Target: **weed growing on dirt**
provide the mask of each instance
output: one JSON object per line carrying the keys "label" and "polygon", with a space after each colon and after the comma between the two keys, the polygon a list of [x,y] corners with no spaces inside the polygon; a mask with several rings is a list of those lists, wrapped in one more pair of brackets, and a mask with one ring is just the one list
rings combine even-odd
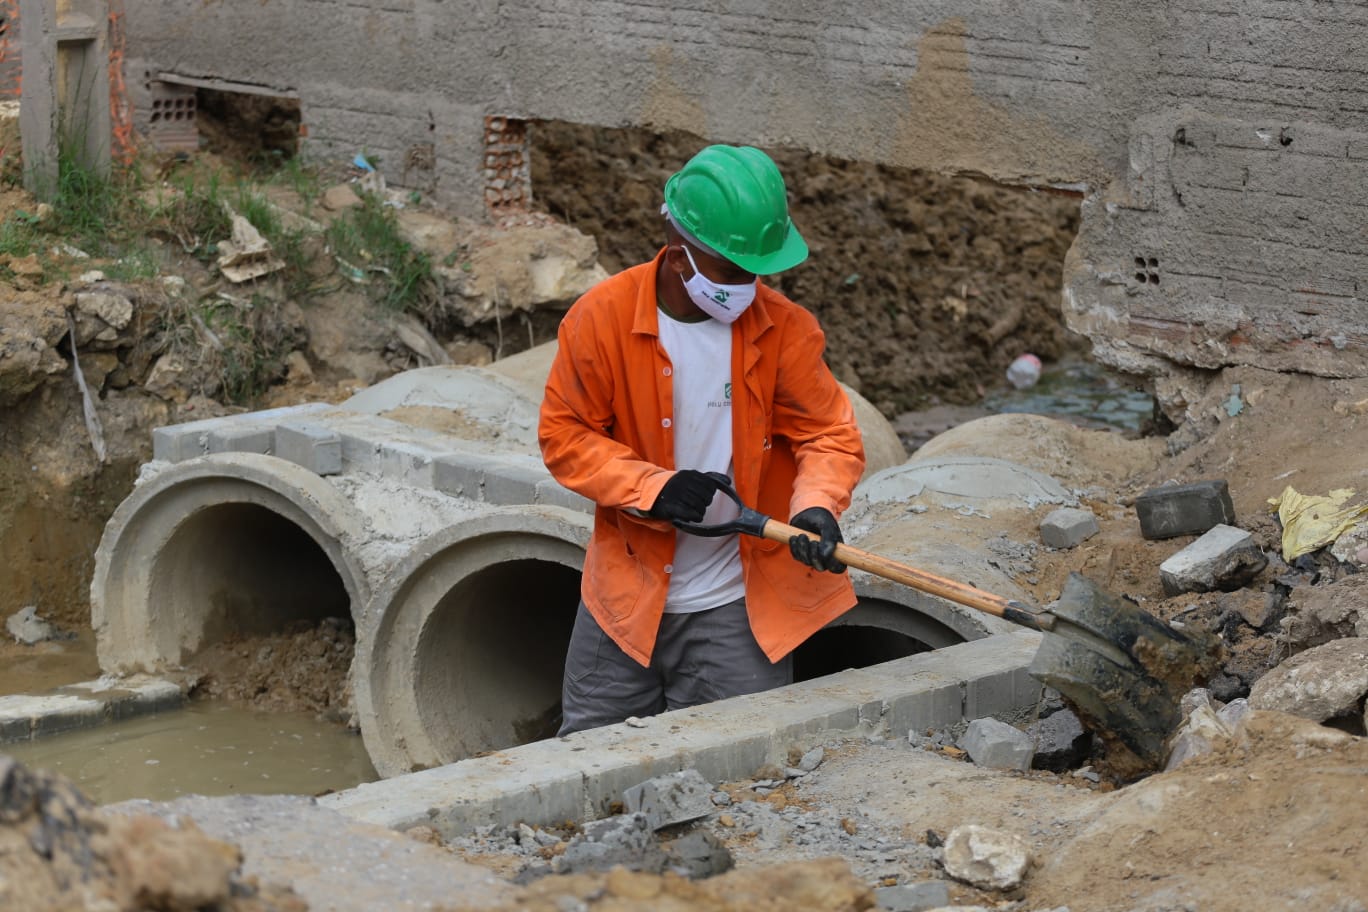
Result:
{"label": "weed growing on dirt", "polygon": [[341,264],[358,281],[373,273],[383,274],[387,279],[382,304],[395,311],[421,311],[430,306],[434,282],[432,260],[428,254],[415,248],[402,237],[394,211],[374,195],[362,192],[360,205],[354,206],[330,225],[326,233],[328,243]]}

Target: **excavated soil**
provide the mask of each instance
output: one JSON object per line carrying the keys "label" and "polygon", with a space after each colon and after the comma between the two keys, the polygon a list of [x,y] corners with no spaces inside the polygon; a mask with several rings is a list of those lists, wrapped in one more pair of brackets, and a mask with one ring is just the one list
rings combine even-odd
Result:
{"label": "excavated soil", "polygon": [[305,912],[306,907],[287,886],[262,887],[241,875],[241,852],[232,845],[207,837],[189,820],[173,826],[153,817],[109,815],[91,806],[89,801],[63,777],[27,769],[0,755],[0,908],[31,912],[277,912]]}
{"label": "excavated soil", "polygon": [[186,664],[189,672],[198,678],[193,694],[262,710],[310,712],[345,723],[351,716],[351,695],[348,677],[356,640],[349,624],[336,619],[326,619],[322,624],[297,627],[277,634],[245,638],[231,638],[210,645]]}
{"label": "excavated soil", "polygon": [[[1032,352],[1049,361],[1086,346],[1063,326],[1060,304],[1063,259],[1079,227],[1077,199],[915,171],[833,159],[791,149],[770,149],[789,186],[792,217],[812,249],[808,261],[772,279],[774,286],[818,316],[828,339],[828,359],[835,374],[889,416],[938,400],[968,404],[1000,384],[1004,369],[1018,354]],[[665,180],[707,142],[689,134],[591,128],[561,123],[539,123],[532,129],[532,176],[538,205],[598,240],[602,264],[612,272],[654,257],[664,238],[660,208]]]}

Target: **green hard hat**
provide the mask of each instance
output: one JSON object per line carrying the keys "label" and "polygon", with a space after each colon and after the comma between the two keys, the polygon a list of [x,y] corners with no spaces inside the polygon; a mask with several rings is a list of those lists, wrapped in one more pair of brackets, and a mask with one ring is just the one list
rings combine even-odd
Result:
{"label": "green hard hat", "polygon": [[746,271],[762,275],[777,273],[802,263],[808,256],[808,247],[789,217],[784,181],[775,162],[759,148],[715,145],[702,149],[666,182],[664,196],[670,215],[681,228],[715,252]]}

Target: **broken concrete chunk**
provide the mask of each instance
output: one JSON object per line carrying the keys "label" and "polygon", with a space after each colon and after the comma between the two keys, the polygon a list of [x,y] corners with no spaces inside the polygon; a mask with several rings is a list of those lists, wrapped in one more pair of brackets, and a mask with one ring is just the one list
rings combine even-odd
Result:
{"label": "broken concrete chunk", "polygon": [[1368,690],[1368,637],[1351,637],[1330,642],[1293,656],[1255,682],[1248,701],[1253,709],[1281,711],[1319,722],[1357,712]]}
{"label": "broken concrete chunk", "polygon": [[809,773],[817,769],[824,759],[824,749],[820,746],[806,752],[799,761],[797,768],[805,773]]}
{"label": "broken concrete chunk", "polygon": [[1172,596],[1187,592],[1230,591],[1248,584],[1267,564],[1267,558],[1249,533],[1235,527],[1222,524],[1214,527],[1191,544],[1166,560],[1159,566],[1165,594]]}
{"label": "broken concrete chunk", "polygon": [[1051,512],[1040,525],[1041,538],[1044,544],[1054,549],[1066,549],[1075,547],[1098,533],[1099,527],[1095,516],[1090,510],[1074,508],[1060,508]]}
{"label": "broken concrete chunk", "polygon": [[734,859],[728,848],[712,833],[704,829],[698,829],[664,846],[669,868],[691,879],[703,879],[724,873],[734,868]]}
{"label": "broken concrete chunk", "polygon": [[569,841],[564,852],[552,861],[552,870],[556,873],[575,873],[606,870],[619,865],[631,870],[660,872],[664,868],[666,861],[665,855],[656,842],[645,814],[635,813],[611,817],[586,824],[581,833]]}
{"label": "broken concrete chunk", "polygon": [[955,827],[945,841],[943,862],[946,872],[951,876],[981,889],[1008,890],[1020,886],[1030,862],[1029,848],[1025,841],[1013,834],[975,825]]}
{"label": "broken concrete chunk", "polygon": [[6,622],[6,630],[17,641],[26,645],[34,645],[40,642],[62,638],[62,633],[51,623],[37,615],[35,606],[25,606],[9,617]]}
{"label": "broken concrete chunk", "polygon": [[1184,485],[1169,485],[1151,489],[1137,497],[1135,504],[1144,539],[1155,540],[1204,533],[1219,524],[1232,525],[1235,521],[1235,513],[1226,480],[1211,480]]}
{"label": "broken concrete chunk", "polygon": [[1027,770],[1031,767],[1032,740],[1027,734],[1001,721],[991,718],[985,718],[972,721],[958,742],[958,746],[967,752],[975,764],[986,768]]}
{"label": "broken concrete chunk", "polygon": [[652,831],[705,816],[713,812],[712,787],[696,770],[692,769],[654,778],[625,790],[623,797],[626,813],[640,813],[644,815]]}
{"label": "broken concrete chunk", "polygon": [[1085,731],[1078,717],[1071,710],[1063,709],[1031,725],[1025,734],[1035,743],[1032,768],[1059,771],[1074,769],[1088,757],[1091,747],[1091,735]]}
{"label": "broken concrete chunk", "polygon": [[917,883],[878,888],[874,892],[879,909],[889,912],[925,912],[947,906],[950,902],[948,885],[945,881],[931,880]]}

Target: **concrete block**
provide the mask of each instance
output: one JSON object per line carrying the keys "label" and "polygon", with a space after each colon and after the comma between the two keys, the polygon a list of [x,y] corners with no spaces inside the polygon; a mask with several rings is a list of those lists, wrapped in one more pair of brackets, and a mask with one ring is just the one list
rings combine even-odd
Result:
{"label": "concrete block", "polygon": [[901,694],[889,701],[885,713],[886,724],[891,736],[900,738],[913,731],[923,733],[930,729],[941,729],[960,722],[964,717],[964,706],[965,688],[957,681],[940,686],[934,686],[922,691]]}
{"label": "concrete block", "polygon": [[342,468],[342,440],[338,433],[322,425],[298,422],[278,424],[275,432],[277,456],[309,470],[321,476],[341,474]]}
{"label": "concrete block", "polygon": [[564,852],[555,858],[551,869],[559,874],[605,871],[620,866],[630,870],[658,872],[664,868],[667,859],[655,839],[646,814],[632,813],[592,822],[586,825],[581,833],[569,842]]}
{"label": "concrete block", "polygon": [[31,717],[28,713],[20,711],[17,706],[5,704],[10,698],[0,698],[0,745],[30,740],[32,732]]}
{"label": "concrete block", "polygon": [[957,743],[960,748],[966,751],[975,764],[987,768],[1025,770],[1031,768],[1032,740],[1026,733],[996,719],[984,718],[972,721]]}
{"label": "concrete block", "polygon": [[989,717],[1012,717],[1021,713],[1023,707],[1033,707],[1038,701],[1042,685],[1030,675],[1027,665],[1004,668],[998,665],[966,680],[963,713],[963,719],[975,719]]}
{"label": "concrete block", "polygon": [[275,446],[275,427],[250,424],[230,425],[212,430],[207,434],[207,452],[211,454],[235,452],[244,452],[264,454],[272,454]]}
{"label": "concrete block", "polygon": [[664,776],[653,778],[623,792],[623,802],[626,813],[643,813],[653,831],[703,817],[713,812],[714,808],[711,799],[712,787],[694,768]]}
{"label": "concrete block", "polygon": [[535,490],[534,497],[536,503],[558,506],[584,513],[591,514],[595,511],[595,504],[589,499],[569,490],[563,486],[552,477],[547,477],[537,483]]}
{"label": "concrete block", "polygon": [[534,504],[538,485],[550,479],[549,471],[537,460],[531,457],[510,456],[496,461],[493,467],[485,473],[482,498],[485,502],[502,505]]}
{"label": "concrete block", "polygon": [[1249,533],[1232,526],[1222,524],[1214,527],[1188,546],[1164,561],[1159,567],[1165,594],[1172,596],[1187,592],[1230,591],[1248,584],[1267,564],[1267,558]]}
{"label": "concrete block", "polygon": [[28,703],[28,710],[32,716],[32,731],[34,737],[38,737],[98,726],[105,721],[104,702],[68,694],[48,694],[37,696],[23,697]]}
{"label": "concrete block", "polygon": [[482,500],[486,473],[495,469],[496,460],[491,457],[472,453],[454,453],[434,459],[432,482],[434,490],[451,495],[476,500]]}
{"label": "concrete block", "polygon": [[1236,518],[1226,480],[1210,480],[1184,485],[1171,485],[1150,489],[1136,498],[1135,505],[1144,539],[1153,540],[1204,533],[1219,524],[1233,524]]}
{"label": "concrete block", "polygon": [[917,883],[878,888],[874,891],[878,908],[887,912],[922,912],[951,905],[948,885],[945,881],[932,880]]}
{"label": "concrete block", "polygon": [[153,452],[153,459],[170,462],[179,462],[207,454],[207,442],[206,435],[192,425],[180,425],[154,428],[152,432]]}
{"label": "concrete block", "polygon": [[1066,549],[1075,547],[1100,532],[1095,515],[1090,510],[1073,508],[1061,508],[1053,511],[1045,518],[1040,527],[1041,538],[1045,545],[1057,549]]}

